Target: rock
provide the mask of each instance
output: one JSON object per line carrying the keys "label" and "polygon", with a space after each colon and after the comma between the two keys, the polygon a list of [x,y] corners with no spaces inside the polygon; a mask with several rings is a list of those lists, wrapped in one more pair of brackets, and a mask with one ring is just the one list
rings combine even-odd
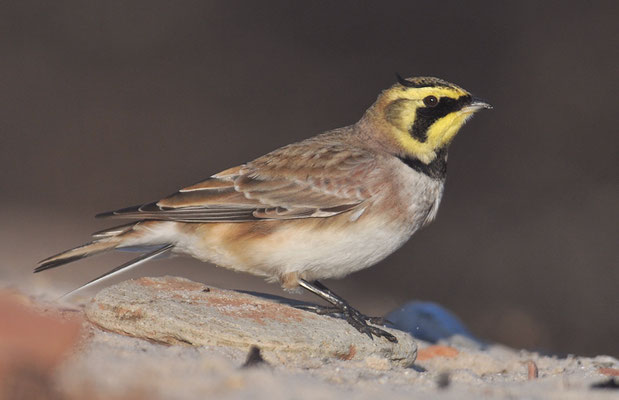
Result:
{"label": "rock", "polygon": [[255,345],[262,350],[265,360],[270,363],[301,362],[311,359],[333,358],[343,360],[360,360],[381,358],[396,366],[411,366],[416,359],[417,347],[410,334],[392,329],[384,328],[398,338],[398,343],[391,343],[383,338],[371,338],[360,333],[344,320],[297,309],[272,299],[207,286],[181,278],[172,277],[132,279],[105,289],[98,293],[87,306],[85,312],[89,321],[106,330],[152,341],[169,344],[183,344],[195,346],[226,346],[246,350]]}
{"label": "rock", "polygon": [[418,355],[418,360],[423,361],[428,360],[435,357],[442,357],[451,358],[455,357],[460,353],[457,349],[447,346],[433,345],[419,350]]}
{"label": "rock", "polygon": [[0,399],[60,399],[59,394],[52,383],[56,369],[75,348],[82,335],[82,319],[74,315],[66,315],[56,310],[47,310],[47,306],[38,305],[22,294],[0,289],[0,313],[2,320],[0,327]]}

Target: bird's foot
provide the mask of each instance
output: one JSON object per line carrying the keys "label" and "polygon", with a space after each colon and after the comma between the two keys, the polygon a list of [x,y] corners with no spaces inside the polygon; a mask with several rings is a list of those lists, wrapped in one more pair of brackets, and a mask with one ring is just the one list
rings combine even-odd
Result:
{"label": "bird's foot", "polygon": [[[296,304],[295,308],[313,312],[320,315],[342,315],[346,313],[341,308],[334,306],[324,306],[305,304],[297,305]],[[366,321],[376,325],[381,325],[392,324],[390,321],[382,317],[373,317],[367,316],[354,309],[362,319],[363,318]],[[348,306],[349,310],[353,307]]]}
{"label": "bird's foot", "polygon": [[342,307],[333,306],[301,305],[295,306],[297,308],[313,312],[320,315],[341,315],[347,322],[361,333],[366,334],[373,340],[373,336],[382,337],[393,343],[399,342],[395,336],[377,327],[369,325],[368,323],[379,325],[383,325],[390,322],[381,317],[370,317],[363,314],[354,308],[347,304]]}

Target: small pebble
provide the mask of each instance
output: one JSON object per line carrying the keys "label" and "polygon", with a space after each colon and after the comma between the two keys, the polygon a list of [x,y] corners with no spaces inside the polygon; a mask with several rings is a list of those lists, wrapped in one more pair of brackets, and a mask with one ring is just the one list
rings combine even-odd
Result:
{"label": "small pebble", "polygon": [[257,346],[251,346],[246,360],[242,367],[243,368],[247,368],[259,366],[264,365],[269,365],[264,359],[261,354],[260,348]]}
{"label": "small pebble", "polygon": [[447,388],[450,384],[450,376],[448,372],[443,372],[438,375],[437,380],[437,386],[439,389],[443,389]]}

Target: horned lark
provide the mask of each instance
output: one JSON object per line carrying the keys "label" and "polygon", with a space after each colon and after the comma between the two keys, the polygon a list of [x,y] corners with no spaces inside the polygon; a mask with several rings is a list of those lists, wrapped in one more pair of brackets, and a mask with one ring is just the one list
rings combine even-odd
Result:
{"label": "horned lark", "polygon": [[183,254],[233,270],[246,272],[280,282],[285,289],[301,287],[319,296],[332,305],[314,311],[341,315],[360,332],[396,341],[394,336],[375,326],[380,320],[365,316],[319,282],[319,279],[340,278],[375,264],[399,248],[419,229],[434,220],[442,196],[446,172],[448,146],[460,128],[478,110],[491,107],[460,87],[437,78],[423,77],[404,79],[398,76],[398,82],[383,92],[357,123],[285,146],[245,164],[225,170],[156,202],[105,213],[101,217],[132,219],[136,221],[96,233],[91,242],[41,261],[34,272],[38,272],[113,249],[134,248],[143,249],[143,255],[91,281],[82,288],[167,252]]}

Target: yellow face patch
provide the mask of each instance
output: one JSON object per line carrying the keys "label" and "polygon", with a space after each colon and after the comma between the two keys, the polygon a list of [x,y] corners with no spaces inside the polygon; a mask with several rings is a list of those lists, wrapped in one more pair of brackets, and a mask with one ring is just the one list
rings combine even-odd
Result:
{"label": "yellow face patch", "polygon": [[[437,86],[416,88],[397,85],[383,93],[381,101],[386,105],[384,109],[386,119],[392,127],[392,133],[402,148],[403,152],[418,159],[427,164],[435,159],[437,150],[446,146],[450,143],[458,131],[475,110],[463,106],[465,102],[470,101],[470,94],[458,87]],[[430,96],[434,96],[438,102],[435,110],[423,101]],[[433,111],[446,113],[431,117]],[[422,130],[418,133],[424,136],[415,135],[415,130]]]}

